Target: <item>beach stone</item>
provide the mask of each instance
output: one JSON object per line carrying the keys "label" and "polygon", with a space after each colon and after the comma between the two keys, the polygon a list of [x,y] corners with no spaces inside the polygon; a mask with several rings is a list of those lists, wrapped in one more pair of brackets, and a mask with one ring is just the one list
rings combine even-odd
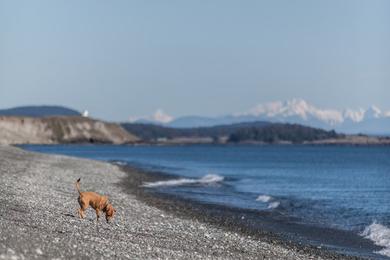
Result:
{"label": "beach stone", "polygon": [[[196,219],[183,217],[150,205],[137,197],[137,190],[132,190],[131,185],[126,184],[130,175],[136,173],[131,171],[126,172],[116,165],[90,160],[28,152],[15,147],[0,146],[0,228],[0,259],[29,259],[33,258],[62,259],[105,259],[109,257],[132,259],[299,259],[309,259],[313,256],[317,259],[345,259],[345,256],[328,253],[327,251],[311,248],[299,251],[302,247],[287,246],[282,243],[269,243],[258,238],[238,233],[228,232],[224,229]],[[78,194],[73,183],[81,176],[81,189],[93,191],[110,196],[110,200],[118,210],[112,224],[102,220],[97,223],[93,209],[87,210],[85,219],[79,219],[77,212],[79,206],[77,200]]]}

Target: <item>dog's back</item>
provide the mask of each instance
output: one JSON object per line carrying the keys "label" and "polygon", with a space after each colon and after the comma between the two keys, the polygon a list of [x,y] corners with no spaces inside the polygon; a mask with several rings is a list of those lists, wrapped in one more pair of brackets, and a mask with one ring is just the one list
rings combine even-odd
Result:
{"label": "dog's back", "polygon": [[100,205],[102,201],[104,198],[104,196],[102,196],[95,192],[80,192],[79,199],[79,203],[82,204],[87,204],[84,206],[88,206],[88,205],[95,209],[100,207]]}

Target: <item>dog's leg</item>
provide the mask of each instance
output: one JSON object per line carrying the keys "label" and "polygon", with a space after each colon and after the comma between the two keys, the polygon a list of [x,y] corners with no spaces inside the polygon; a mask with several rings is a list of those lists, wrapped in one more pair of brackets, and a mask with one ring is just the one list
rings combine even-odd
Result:
{"label": "dog's leg", "polygon": [[85,211],[87,209],[87,205],[85,208],[84,206],[81,210],[83,220],[86,216]]}
{"label": "dog's leg", "polygon": [[96,218],[98,219],[96,219],[98,223],[100,216],[100,210],[97,208],[95,209],[96,213]]}
{"label": "dog's leg", "polygon": [[80,218],[84,219],[85,217],[85,211],[87,207],[84,206],[86,205],[81,205],[81,208],[78,210]]}
{"label": "dog's leg", "polygon": [[81,196],[79,196],[78,201],[80,206],[79,213],[80,218],[84,219],[85,217],[85,210],[87,209],[88,205],[88,204],[85,203],[85,200],[84,202]]}
{"label": "dog's leg", "polygon": [[85,214],[83,209],[81,207],[78,211],[79,215],[80,218],[84,219],[85,218]]}
{"label": "dog's leg", "polygon": [[83,216],[82,207],[83,209],[83,204],[80,196],[79,196],[77,201],[78,201],[80,208],[78,209],[78,213],[80,218],[85,218]]}

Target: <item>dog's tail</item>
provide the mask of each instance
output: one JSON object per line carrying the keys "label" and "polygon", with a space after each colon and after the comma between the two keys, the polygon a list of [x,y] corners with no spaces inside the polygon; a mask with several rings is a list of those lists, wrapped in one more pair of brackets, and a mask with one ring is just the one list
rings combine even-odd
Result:
{"label": "dog's tail", "polygon": [[76,181],[75,185],[77,190],[79,194],[80,195],[81,195],[80,186],[80,182],[81,178],[80,178]]}

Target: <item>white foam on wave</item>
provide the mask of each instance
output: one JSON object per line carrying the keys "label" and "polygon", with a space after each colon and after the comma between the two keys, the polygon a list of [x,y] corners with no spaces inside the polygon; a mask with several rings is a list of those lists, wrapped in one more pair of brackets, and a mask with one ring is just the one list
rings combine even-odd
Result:
{"label": "white foam on wave", "polygon": [[197,179],[183,178],[176,179],[164,181],[150,182],[146,182],[141,186],[151,188],[155,187],[170,186],[175,186],[193,184],[209,184],[221,182],[224,180],[224,177],[214,174],[208,174],[210,175],[206,175],[201,178]]}
{"label": "white foam on wave", "polygon": [[361,233],[361,237],[362,236],[373,241],[376,245],[383,247],[384,247],[382,250],[374,252],[386,256],[390,256],[390,228],[387,227],[378,223],[374,222],[370,226],[366,227],[364,231]]}
{"label": "white foam on wave", "polygon": [[120,166],[125,166],[126,164],[126,162],[120,161],[114,161],[113,163]]}
{"label": "white foam on wave", "polygon": [[256,201],[259,201],[265,203],[269,203],[267,208],[269,209],[273,209],[277,208],[280,204],[280,202],[275,200],[276,199],[271,196],[267,195],[262,194],[264,195],[259,195],[256,199]]}
{"label": "white foam on wave", "polygon": [[277,208],[280,204],[280,202],[279,201],[275,201],[270,203],[269,203],[268,207],[269,209],[273,209]]}
{"label": "white foam on wave", "polygon": [[273,198],[271,196],[267,195],[259,195],[256,200],[256,201],[260,201],[266,203],[272,200]]}

